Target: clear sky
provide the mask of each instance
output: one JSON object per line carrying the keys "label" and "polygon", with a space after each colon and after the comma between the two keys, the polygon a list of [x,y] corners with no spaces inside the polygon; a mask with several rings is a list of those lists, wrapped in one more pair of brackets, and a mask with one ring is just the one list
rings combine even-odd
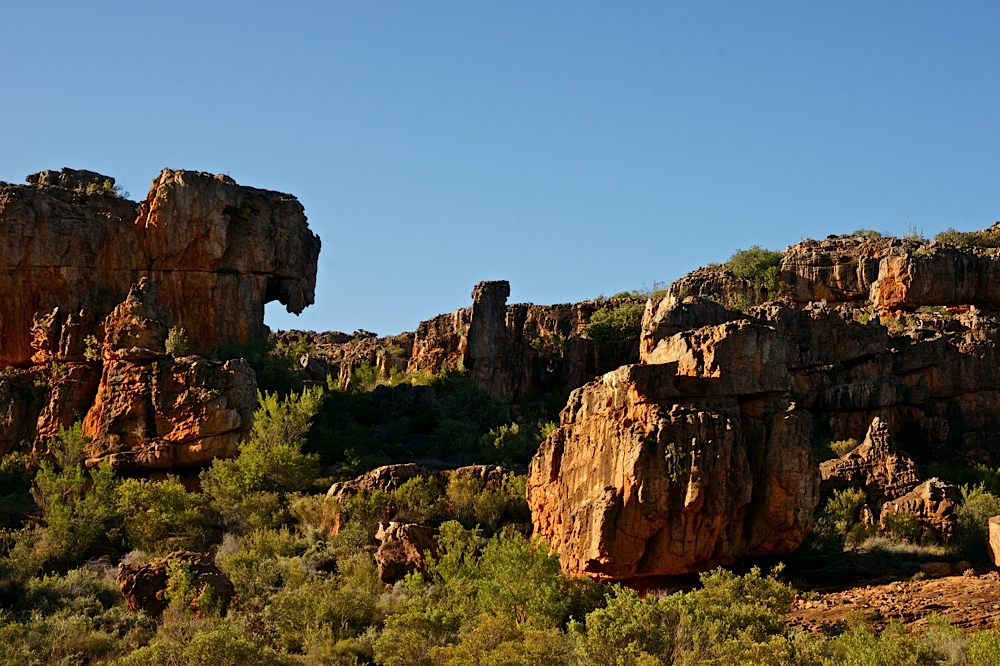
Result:
{"label": "clear sky", "polygon": [[163,166],[228,173],[240,183],[296,194],[322,242],[316,304],[297,319],[271,303],[266,320],[272,328],[365,329],[387,334],[414,329],[420,320],[469,304],[472,285],[483,279],[510,279],[513,302],[566,303],[669,280],[756,243],[773,248],[864,227],[901,234],[911,225],[929,236],[945,228],[980,229],[1000,219],[1000,5],[994,2],[411,2],[5,2],[0,10],[0,180],[21,182],[29,172],[66,166],[111,174],[139,200]]}

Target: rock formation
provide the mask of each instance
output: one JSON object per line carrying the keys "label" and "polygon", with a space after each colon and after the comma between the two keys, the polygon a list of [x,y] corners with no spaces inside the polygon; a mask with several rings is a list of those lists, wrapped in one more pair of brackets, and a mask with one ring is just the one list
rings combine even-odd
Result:
{"label": "rock formation", "polygon": [[465,367],[477,385],[504,403],[525,405],[550,400],[561,404],[569,392],[604,372],[638,360],[638,352],[634,340],[592,340],[583,335],[587,324],[597,310],[617,307],[628,301],[610,300],[543,306],[528,304],[506,304],[511,289],[505,280],[478,283],[473,291],[473,305],[420,323],[416,331],[381,338],[360,330],[353,334],[288,331],[278,335],[290,346],[302,339],[315,351],[315,356],[338,375],[341,388],[349,388],[354,371],[364,363],[376,368],[386,377],[392,372],[433,373]]}
{"label": "rock formation", "polygon": [[560,417],[560,428],[544,442],[532,463],[527,490],[536,531],[559,550],[566,570],[617,579],[699,571],[744,555],[785,552],[797,546],[810,530],[820,475],[809,449],[834,440],[864,440],[853,452],[823,464],[824,493],[849,486],[865,489],[873,516],[905,510],[942,538],[949,536],[954,492],[933,483],[921,484],[915,463],[949,459],[957,464],[1000,463],[1000,323],[988,313],[1000,311],[991,290],[1000,262],[994,250],[885,238],[836,237],[789,247],[781,263],[780,301],[738,310],[722,307],[738,294],[747,302],[760,297],[751,282],[738,280],[722,268],[702,269],[674,283],[665,298],[648,302],[640,345],[641,366],[624,366],[576,390]]}
{"label": "rock formation", "polygon": [[153,182],[147,198],[138,204],[115,195],[113,179],[90,172],[67,170],[31,175],[27,187],[0,183],[0,454],[24,442],[43,440],[85,416],[85,433],[94,438],[94,458],[110,457],[115,466],[143,469],[205,464],[217,455],[231,455],[242,432],[248,428],[256,393],[253,371],[240,360],[217,364],[199,356],[172,357],[163,346],[169,329],[182,331],[192,354],[232,354],[265,336],[264,303],[277,299],[295,313],[312,303],[320,241],[309,229],[300,203],[290,195],[240,186],[226,176],[165,169]]}
{"label": "rock formation", "polygon": [[117,580],[129,610],[136,611],[142,610],[158,620],[170,603],[166,596],[171,568],[178,565],[185,566],[192,577],[192,609],[198,611],[197,602],[206,589],[211,589],[213,603],[224,613],[234,593],[234,585],[207,554],[185,551],[176,551],[164,557],[138,563],[121,563]]}
{"label": "rock formation", "polygon": [[[558,550],[565,570],[614,579],[695,572],[747,555],[789,552],[801,542],[811,525],[818,494],[818,475],[810,455],[811,416],[786,398],[787,376],[758,357],[747,363],[738,355],[726,358],[727,373],[689,375],[679,361],[622,367],[574,391],[560,418],[560,427],[544,442],[532,462],[528,482],[528,499],[536,532]],[[750,342],[759,340],[763,331],[749,328],[729,332]]]}
{"label": "rock formation", "polygon": [[915,518],[923,533],[932,535],[939,541],[946,542],[952,540],[957,519],[956,510],[962,502],[961,492],[956,486],[935,477],[922,483],[906,494],[886,502],[881,509],[880,525],[884,530],[894,516],[907,515]]}
{"label": "rock formation", "polygon": [[375,560],[380,580],[386,584],[391,584],[403,578],[406,574],[418,571],[425,572],[425,553],[437,554],[437,529],[417,524],[390,522],[386,526],[381,524],[375,538],[381,543],[375,554]]}

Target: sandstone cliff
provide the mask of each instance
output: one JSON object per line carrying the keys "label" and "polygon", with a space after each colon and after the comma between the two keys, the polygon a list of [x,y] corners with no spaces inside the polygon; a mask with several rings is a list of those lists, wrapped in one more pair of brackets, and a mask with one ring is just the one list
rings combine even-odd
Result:
{"label": "sandstone cliff", "polygon": [[320,241],[308,228],[301,204],[291,195],[239,186],[231,178],[195,172],[164,170],[153,182],[147,198],[138,204],[119,197],[111,188],[115,180],[94,173],[66,169],[29,176],[30,186],[0,184],[0,453],[23,442],[42,441],[81,418],[94,442],[94,459],[109,456],[115,465],[143,469],[205,464],[217,455],[231,455],[241,434],[248,428],[256,393],[253,371],[239,360],[220,364],[195,355],[175,359],[163,346],[170,327],[184,331],[191,353],[234,352],[265,336],[264,303],[277,299],[295,313],[312,303]]}
{"label": "sandstone cliff", "polygon": [[576,390],[561,415],[560,427],[543,444],[532,463],[528,488],[536,531],[558,549],[567,570],[615,578],[699,571],[744,555],[788,552],[806,537],[819,496],[820,468],[809,452],[830,441],[854,439],[865,443],[846,457],[824,464],[824,489],[855,486],[868,492],[870,515],[907,509],[936,533],[946,535],[945,510],[906,498],[920,484],[916,463],[950,460],[959,465],[1000,462],[1000,322],[988,314],[998,306],[990,286],[1000,261],[994,250],[886,238],[834,237],[824,241],[808,241],[789,248],[781,262],[779,301],[738,311],[721,306],[735,296],[760,298],[751,282],[727,275],[724,268],[701,269],[676,282],[663,299],[648,302],[639,346],[642,365],[623,367]]}

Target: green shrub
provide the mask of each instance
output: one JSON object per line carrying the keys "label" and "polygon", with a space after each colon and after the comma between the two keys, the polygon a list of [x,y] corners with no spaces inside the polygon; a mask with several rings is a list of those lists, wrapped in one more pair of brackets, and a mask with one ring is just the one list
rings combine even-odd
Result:
{"label": "green shrub", "polygon": [[876,230],[870,229],[866,229],[862,228],[854,231],[850,234],[853,236],[858,236],[866,238],[881,238],[882,234]]}
{"label": "green shrub", "polygon": [[323,399],[322,389],[313,388],[281,398],[273,394],[259,395],[260,405],[254,416],[253,426],[247,439],[239,445],[239,453],[235,459],[214,459],[212,466],[201,474],[202,488],[211,499],[213,507],[242,529],[276,526],[288,519],[284,512],[287,494],[307,490],[319,476],[319,457],[314,454],[304,454],[301,450],[313,419]]}
{"label": "green shrub", "polygon": [[934,240],[939,243],[960,246],[967,246],[985,248],[993,248],[1000,247],[1000,229],[990,228],[991,229],[967,232],[961,232],[949,227],[948,229],[936,235]]}
{"label": "green shrub", "polygon": [[550,372],[555,372],[558,368],[563,359],[565,350],[566,337],[557,331],[531,339],[530,346],[538,352],[539,356],[546,364],[546,369]]}
{"label": "green shrub", "polygon": [[625,303],[613,308],[604,308],[594,312],[585,328],[585,336],[594,340],[639,340],[642,328],[642,321],[645,309],[645,305],[641,303]]}
{"label": "green shrub", "polygon": [[480,447],[483,455],[487,461],[497,463],[508,463],[521,460],[525,452],[526,442],[520,431],[520,426],[516,422],[491,430],[481,438]]}
{"label": "green shrub", "polygon": [[918,543],[923,532],[923,528],[918,518],[910,513],[902,512],[896,513],[886,513],[882,521],[882,527],[885,532],[889,534],[892,538],[912,543]]}
{"label": "green shrub", "polygon": [[742,294],[736,293],[729,296],[726,306],[729,310],[736,312],[742,312],[755,305],[754,300]]}
{"label": "green shrub", "polygon": [[956,512],[956,523],[955,532],[957,544],[966,557],[978,561],[986,558],[989,532],[988,522],[990,517],[1000,514],[1000,497],[986,491],[982,484],[974,486],[964,485],[960,488],[963,496],[963,502]]}
{"label": "green shrub", "polygon": [[737,250],[726,263],[725,267],[733,273],[736,277],[750,281],[758,291],[763,288],[770,293],[777,292],[780,282],[780,263],[783,256],[783,252],[767,250],[755,244],[748,250]]}
{"label": "green shrub", "polygon": [[859,444],[857,440],[853,438],[845,440],[834,441],[829,444],[830,448],[836,456],[842,458],[857,448]]}
{"label": "green shrub", "polygon": [[273,334],[264,340],[259,340],[241,349],[218,351],[216,357],[220,359],[244,358],[255,371],[259,390],[265,393],[273,393],[282,396],[302,390],[303,384],[304,372],[297,362],[277,348],[277,338]]}
{"label": "green shrub", "polygon": [[101,360],[101,346],[95,335],[88,335],[85,339],[85,343],[84,358],[88,361],[95,362]]}
{"label": "green shrub", "polygon": [[403,522],[413,522],[430,524],[443,517],[447,509],[447,501],[445,497],[445,490],[436,476],[417,476],[408,480],[401,486],[391,493],[392,502],[396,507],[396,520]]}
{"label": "green shrub", "polygon": [[290,574],[290,558],[302,555],[306,547],[304,541],[292,532],[284,529],[262,529],[254,531],[241,538],[228,536],[220,549],[218,559],[221,566],[233,583],[239,602],[244,605],[262,603],[279,588]]}
{"label": "green shrub", "polygon": [[68,430],[60,428],[59,433],[50,443],[50,454],[54,461],[41,461],[30,492],[43,515],[42,527],[33,531],[30,538],[35,555],[43,566],[63,567],[78,562],[94,545],[114,543],[117,528],[116,495],[118,482],[107,461],[90,471],[84,467],[85,449],[90,440],[82,434],[82,428],[78,422]]}
{"label": "green shrub", "polygon": [[864,491],[852,488],[834,492],[818,515],[810,535],[811,546],[824,550],[841,551],[855,547],[872,534],[874,530],[860,523],[860,514],[867,501]]}
{"label": "green shrub", "polygon": [[211,524],[205,513],[209,501],[205,495],[189,492],[175,476],[168,476],[164,481],[152,482],[148,480],[128,479],[122,482],[118,490],[118,509],[123,519],[126,538],[132,546],[151,555],[163,555],[176,550],[198,550],[206,544],[211,528]]}
{"label": "green shrub", "polygon": [[434,663],[447,664],[451,666],[562,666],[571,662],[571,647],[567,636],[557,629],[537,630],[519,625],[508,617],[482,613],[474,620],[470,629],[461,633],[458,644],[431,648],[429,654]]}
{"label": "green shrub", "polygon": [[680,612],[652,596],[641,600],[635,591],[616,586],[606,595],[606,606],[595,610],[586,616],[586,624],[573,621],[569,627],[577,642],[579,655],[582,666],[631,666],[643,660],[656,659],[665,664],[671,663],[673,659],[677,629],[680,621]]}
{"label": "green shrub", "polygon": [[189,351],[189,342],[185,334],[184,329],[180,329],[173,327],[169,329],[165,344],[165,349],[167,353],[174,357],[181,357],[187,355]]}

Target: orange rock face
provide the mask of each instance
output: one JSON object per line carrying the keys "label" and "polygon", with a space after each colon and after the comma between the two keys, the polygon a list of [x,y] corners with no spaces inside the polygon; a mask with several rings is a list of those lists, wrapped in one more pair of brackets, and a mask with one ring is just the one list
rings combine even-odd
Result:
{"label": "orange rock face", "polygon": [[232,455],[249,424],[256,399],[254,372],[243,361],[212,362],[201,356],[172,357],[163,345],[170,327],[183,330],[191,354],[207,354],[222,350],[232,353],[265,336],[264,304],[277,299],[295,313],[312,303],[320,241],[308,228],[301,204],[291,195],[239,186],[230,177],[166,169],[153,181],[148,197],[138,205],[92,185],[103,179],[99,174],[66,170],[61,174],[46,171],[29,178],[33,185],[21,186],[0,183],[0,454],[24,442],[47,439],[80,418],[93,441],[93,461],[108,457],[114,466],[139,470],[202,465],[221,455]]}
{"label": "orange rock face", "polygon": [[765,396],[733,396],[725,378],[683,376],[675,363],[625,366],[576,390],[562,413],[560,426],[542,445],[531,464],[528,482],[528,499],[536,531],[558,550],[565,570],[613,579],[688,573],[730,562],[742,555],[788,552],[796,547],[808,531],[818,496],[818,476],[809,454],[810,415],[786,402],[779,393]]}

